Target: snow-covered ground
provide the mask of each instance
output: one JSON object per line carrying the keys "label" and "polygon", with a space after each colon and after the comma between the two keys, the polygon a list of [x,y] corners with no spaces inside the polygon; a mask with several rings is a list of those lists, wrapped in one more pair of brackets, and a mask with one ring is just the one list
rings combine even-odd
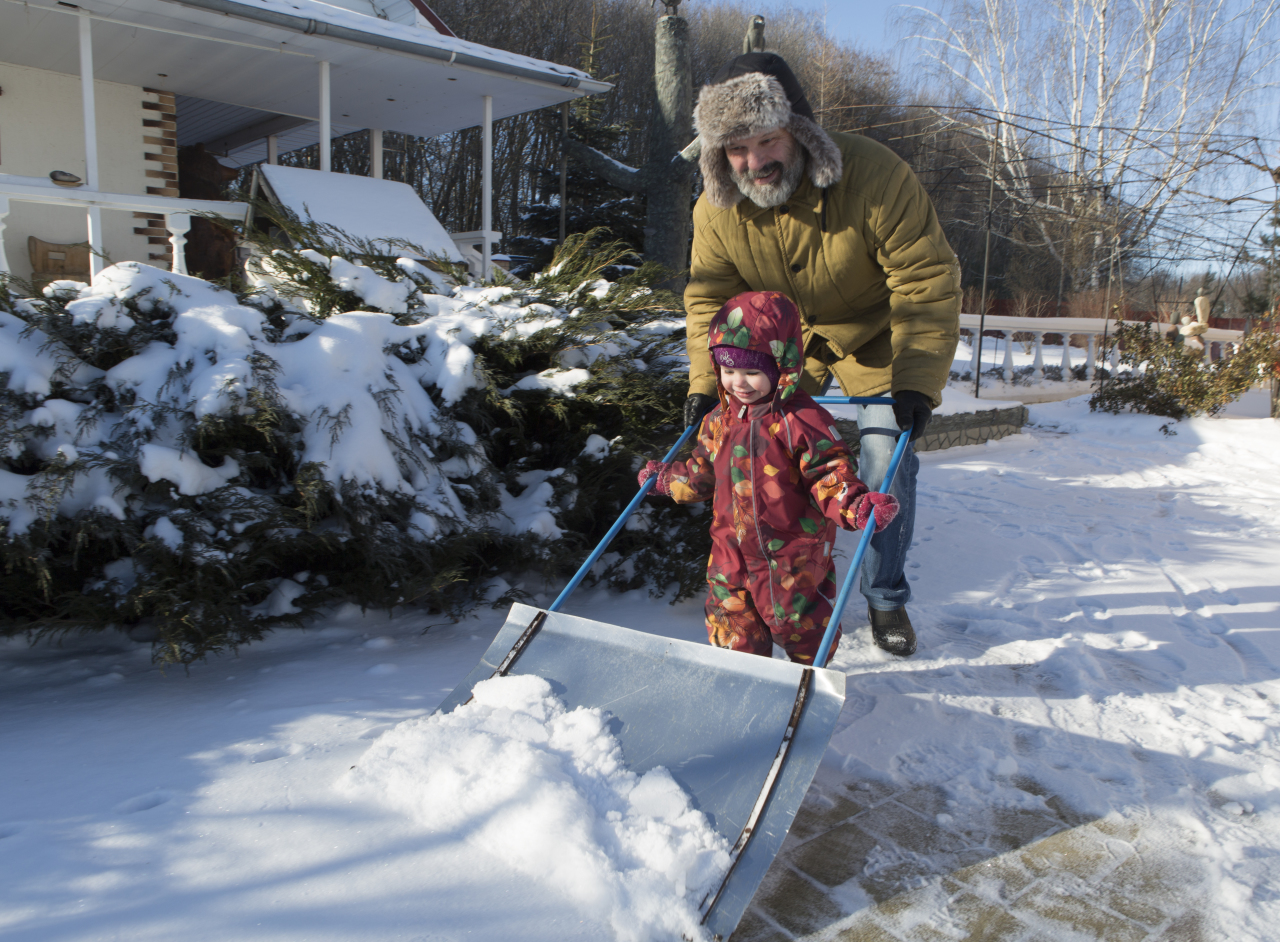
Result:
{"label": "snow-covered ground", "polygon": [[[421,721],[474,665],[504,618],[495,610],[458,624],[344,609],[309,630],[283,631],[234,655],[163,672],[151,666],[148,648],[114,634],[31,646],[20,638],[0,643],[0,884],[0,934],[12,940],[416,940],[420,941],[674,938],[646,906],[665,899],[676,909],[679,881],[715,856],[679,799],[659,780],[642,787],[608,762],[609,744],[589,716],[537,756],[552,769],[481,760],[488,799],[438,776],[425,735],[447,754],[451,733]],[[1037,800],[1009,784],[1014,777],[1034,780],[1084,815],[1124,814],[1201,868],[1214,939],[1274,939],[1280,900],[1280,425],[1268,419],[1191,420],[1164,436],[1154,417],[1094,415],[1079,399],[1032,407],[1033,429],[995,443],[922,455],[916,541],[909,569],[922,650],[904,662],[873,648],[855,600],[834,666],[849,674],[849,697],[822,774],[938,786],[949,798],[944,826],[984,807]],[[580,590],[566,611],[645,631],[702,641],[701,605]],[[644,881],[624,840],[628,817],[649,819],[659,840],[647,853],[694,848],[661,880]],[[613,823],[616,839],[545,825],[548,806]],[[536,690],[499,695],[497,708],[522,710],[558,715]],[[577,783],[580,807],[545,797],[548,781]],[[574,778],[592,761],[609,794]],[[399,766],[389,760],[394,746],[410,752]]]}

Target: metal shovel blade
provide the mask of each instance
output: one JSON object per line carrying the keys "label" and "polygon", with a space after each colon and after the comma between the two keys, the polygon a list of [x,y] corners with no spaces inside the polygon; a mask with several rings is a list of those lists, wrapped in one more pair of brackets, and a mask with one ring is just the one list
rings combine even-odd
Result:
{"label": "metal shovel blade", "polygon": [[663,765],[738,854],[725,882],[703,901],[704,923],[713,938],[727,939],[737,925],[783,841],[824,754],[845,698],[844,674],[650,634],[515,603],[506,622],[479,664],[438,708],[444,714],[470,699],[473,685],[494,675],[541,613],[542,622],[508,666],[507,674],[535,675],[546,679],[568,708],[597,707],[613,716],[612,730],[620,742],[628,768],[639,774]]}

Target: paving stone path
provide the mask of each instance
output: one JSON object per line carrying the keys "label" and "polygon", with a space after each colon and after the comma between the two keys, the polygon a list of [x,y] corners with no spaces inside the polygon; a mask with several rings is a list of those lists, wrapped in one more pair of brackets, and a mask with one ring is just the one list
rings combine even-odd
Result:
{"label": "paving stone path", "polygon": [[786,843],[730,942],[786,942],[790,940],[854,942],[1073,942],[1079,940],[1110,942],[1206,942],[1210,937],[1204,915],[1205,874],[1198,863],[1173,849],[1166,836],[1149,841],[1142,821],[1117,814],[1089,821],[1029,780],[1015,780],[1019,788],[1041,799],[1042,810],[996,809],[977,818],[956,819],[943,791],[931,785],[898,790],[880,783],[842,780],[823,768],[799,812]]}

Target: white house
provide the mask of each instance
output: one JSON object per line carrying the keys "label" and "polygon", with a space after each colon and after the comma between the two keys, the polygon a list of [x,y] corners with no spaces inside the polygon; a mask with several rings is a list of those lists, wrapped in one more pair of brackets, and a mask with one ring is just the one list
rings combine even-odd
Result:
{"label": "white house", "polygon": [[[364,127],[371,130],[375,175],[379,172],[382,129],[429,137],[481,124],[485,130],[484,228],[462,240],[482,243],[486,270],[492,245],[490,169],[493,121],[610,89],[578,70],[459,40],[421,0],[245,0],[0,0],[0,269],[28,279],[33,273],[28,237],[55,244],[90,243],[92,273],[112,262],[138,260],[183,270],[183,243],[192,213],[211,212],[234,218],[244,216],[245,205],[179,197],[177,147],[199,143],[234,164],[274,158],[277,152],[321,141],[321,170],[329,171],[329,140]],[[76,185],[59,186],[50,174]]]}

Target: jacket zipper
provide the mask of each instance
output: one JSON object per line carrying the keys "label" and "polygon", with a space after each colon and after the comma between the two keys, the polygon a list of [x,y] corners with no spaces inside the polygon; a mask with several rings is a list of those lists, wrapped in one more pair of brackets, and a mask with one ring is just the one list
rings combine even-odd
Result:
{"label": "jacket zipper", "polygon": [[[751,491],[751,504],[753,515],[753,525],[755,529],[759,546],[764,557],[772,564],[772,558],[765,544],[759,525],[759,514],[755,476],[756,464],[754,460],[754,441],[756,425],[759,420],[754,418],[749,421],[748,451]],[[778,607],[774,594],[774,580],[771,573],[767,583],[769,587],[771,608],[766,622],[771,624],[771,620]]]}

